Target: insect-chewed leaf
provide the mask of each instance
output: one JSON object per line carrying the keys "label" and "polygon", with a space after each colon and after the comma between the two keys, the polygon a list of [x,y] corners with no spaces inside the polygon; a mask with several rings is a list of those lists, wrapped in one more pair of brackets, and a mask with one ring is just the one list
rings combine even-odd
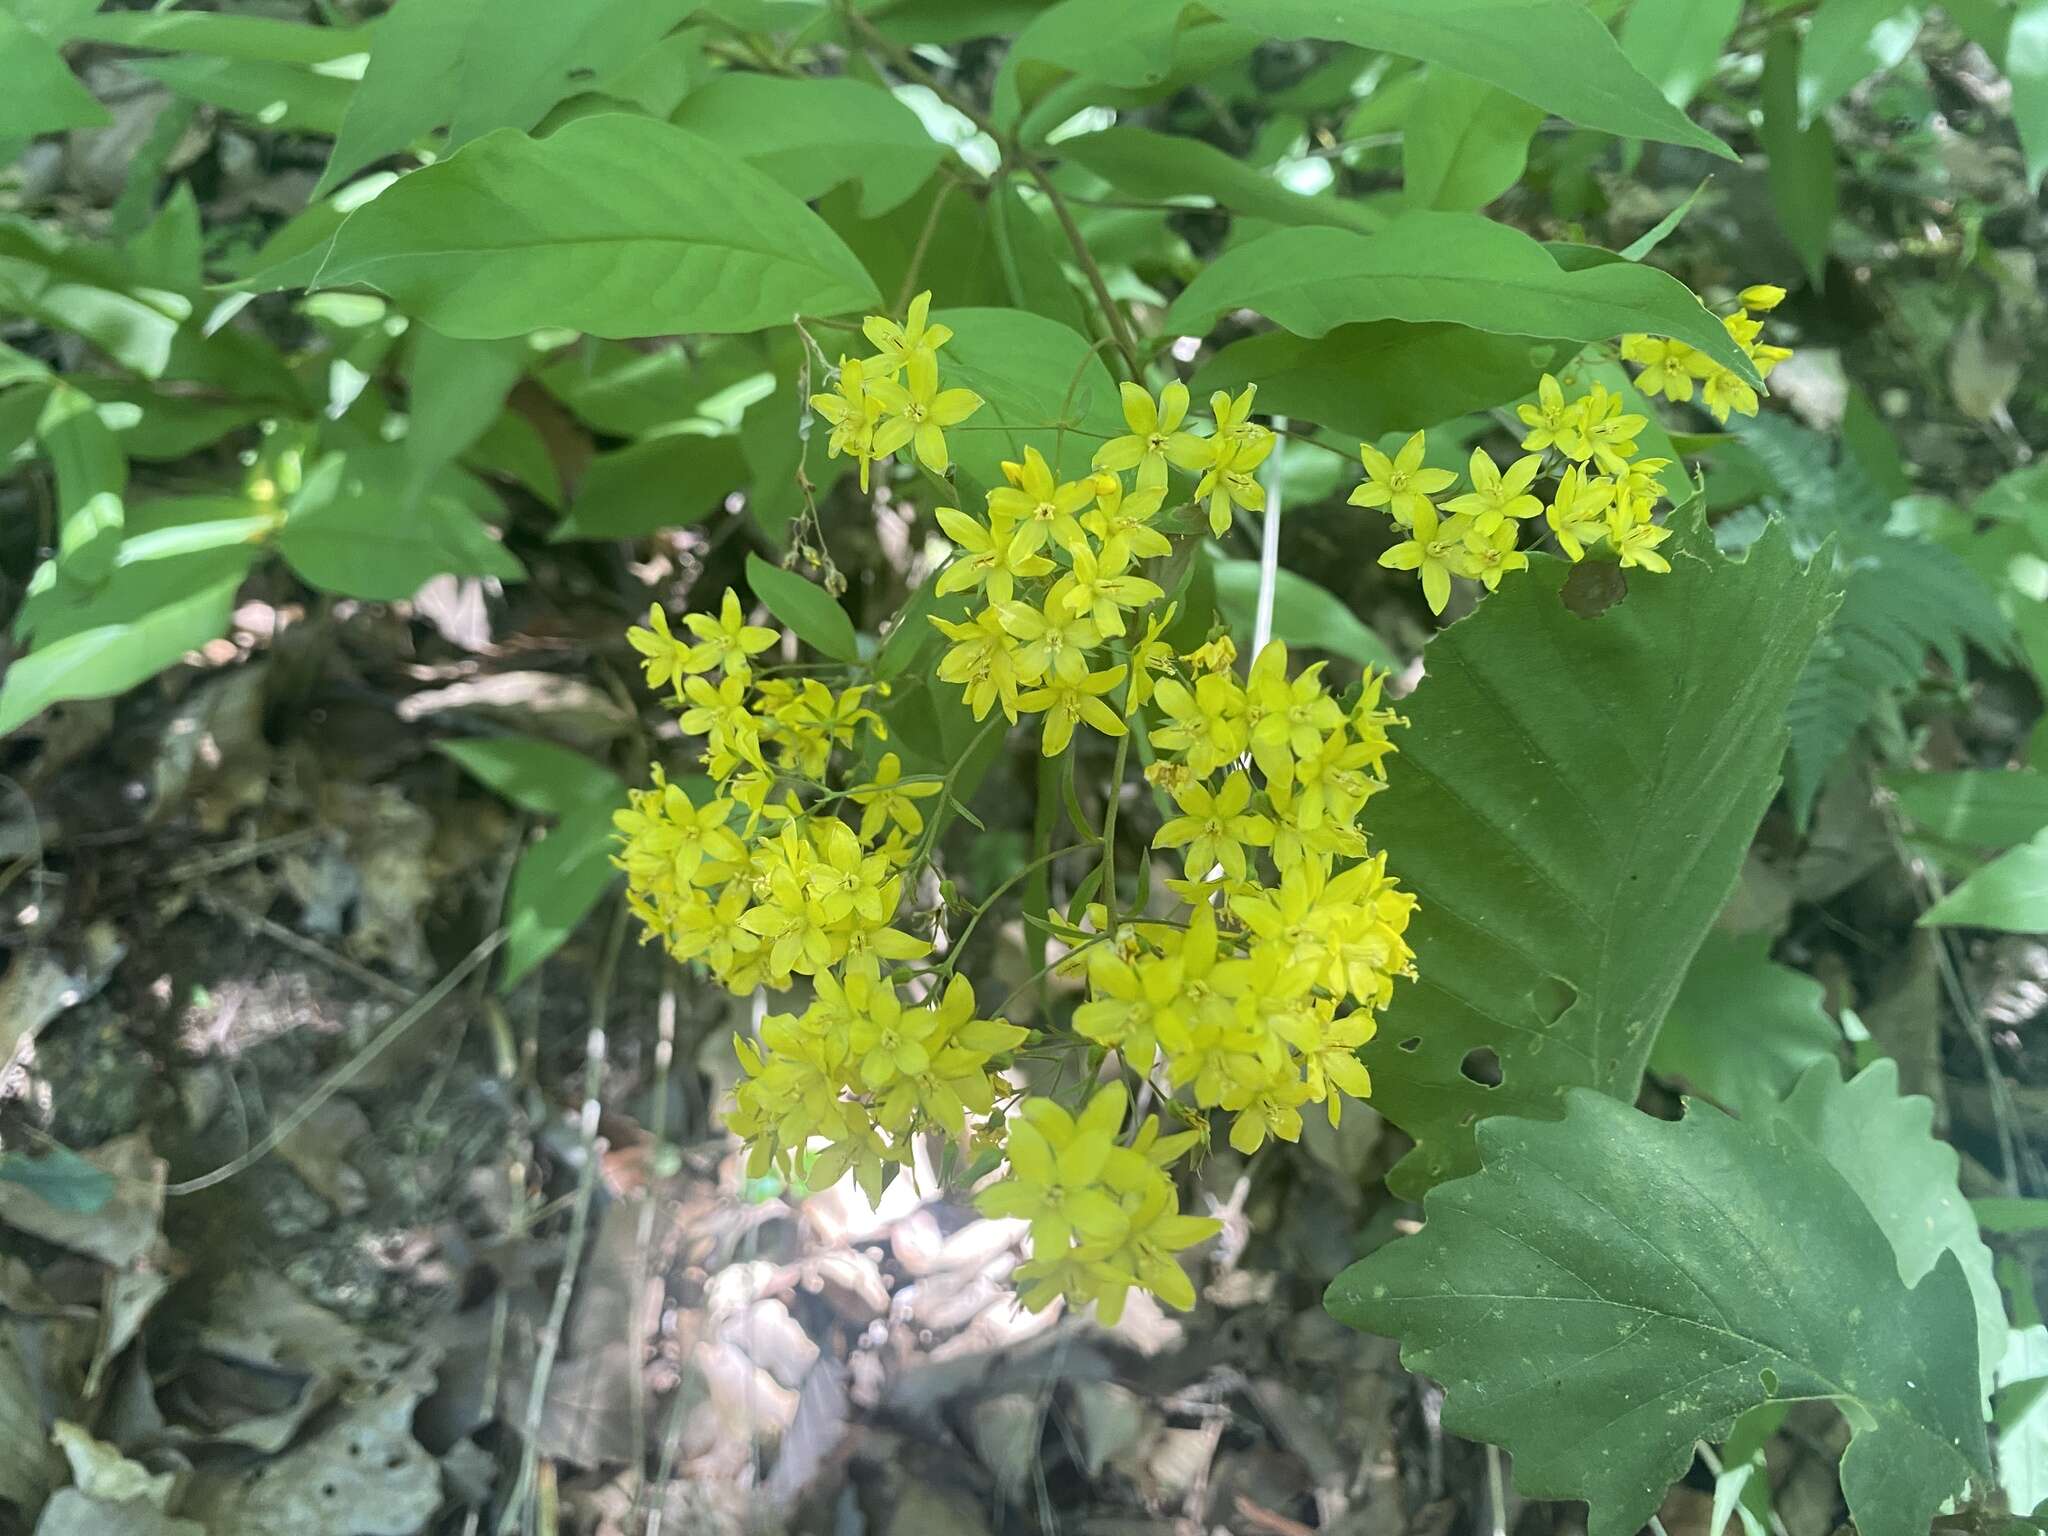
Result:
{"label": "insect-chewed leaf", "polygon": [[1422,1233],[1390,1244],[1338,1277],[1326,1302],[1342,1322],[1402,1339],[1404,1363],[1445,1384],[1445,1427],[1511,1450],[1517,1483],[1529,1496],[1586,1500],[1592,1536],[1622,1536],[1638,1528],[1691,1461],[1696,1440],[1723,1438],[1742,1411],[1771,1399],[1827,1399],[1841,1406],[1854,1430],[1840,1473],[1851,1513],[1864,1536],[1920,1536],[1943,1501],[1991,1475],[1979,1402],[1970,1291],[1959,1262],[1945,1251],[1915,1288],[1901,1282],[1891,1245],[1863,1202],[1813,1142],[1780,1123],[1740,1123],[1702,1105],[1681,1123],[1662,1122],[1594,1093],[1575,1092],[1562,1123],[1495,1118],[1479,1128],[1483,1171],[1430,1191]]}

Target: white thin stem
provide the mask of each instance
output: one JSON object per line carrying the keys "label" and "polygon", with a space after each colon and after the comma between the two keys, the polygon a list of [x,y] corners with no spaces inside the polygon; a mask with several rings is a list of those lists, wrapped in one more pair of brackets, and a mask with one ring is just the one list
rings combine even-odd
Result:
{"label": "white thin stem", "polygon": [[1255,613],[1252,653],[1255,657],[1271,639],[1278,566],[1279,534],[1282,511],[1282,463],[1287,442],[1288,418],[1276,415],[1272,424],[1275,437],[1273,450],[1266,462],[1262,478],[1265,494],[1262,527],[1260,574]]}

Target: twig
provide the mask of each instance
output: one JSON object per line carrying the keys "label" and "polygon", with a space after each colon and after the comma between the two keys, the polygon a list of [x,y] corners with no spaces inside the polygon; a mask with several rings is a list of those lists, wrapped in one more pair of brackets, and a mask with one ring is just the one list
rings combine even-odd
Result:
{"label": "twig", "polygon": [[1109,291],[1103,275],[1065,200],[1042,165],[1033,159],[1020,156],[1022,167],[1044,192],[1100,307],[1133,381],[1142,381],[1143,373],[1137,347],[1126,316]]}
{"label": "twig", "polygon": [[335,1070],[261,1140],[229,1163],[195,1179],[167,1186],[167,1196],[191,1195],[225,1182],[261,1160],[307,1122],[326,1102],[364,1072],[393,1043],[440,1004],[504,941],[506,931],[499,929],[488,936],[430,990],[397,1014],[383,1030],[348,1062]]}
{"label": "twig", "polygon": [[203,890],[198,893],[200,903],[218,916],[230,918],[303,956],[315,960],[389,999],[402,1005],[413,1003],[417,995],[405,987],[261,914],[215,892]]}
{"label": "twig", "polygon": [[557,1358],[587,1234],[602,1150],[597,1135],[603,1072],[606,1056],[606,1028],[613,980],[631,909],[621,900],[608,933],[593,995],[588,1027],[580,1131],[583,1163],[579,1173],[567,1247],[549,1313],[542,1330],[523,1423],[523,1446],[519,1476],[499,1523],[500,1536],[509,1536],[525,1503],[536,1491],[540,1474],[538,1443],[551,1375]]}
{"label": "twig", "polygon": [[647,1399],[643,1356],[645,1349],[638,1324],[650,1271],[656,1196],[667,1135],[669,1079],[675,1050],[677,997],[673,983],[664,983],[657,1007],[657,1036],[650,1133],[649,1171],[636,1236],[629,1318],[632,1374],[630,1401],[636,1462],[636,1486],[628,1530],[636,1527],[646,1492]]}

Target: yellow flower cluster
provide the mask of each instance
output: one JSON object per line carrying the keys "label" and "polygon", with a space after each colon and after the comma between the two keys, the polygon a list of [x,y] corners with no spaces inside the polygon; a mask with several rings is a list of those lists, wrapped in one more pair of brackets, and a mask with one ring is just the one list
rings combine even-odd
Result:
{"label": "yellow flower cluster", "polygon": [[867,359],[841,357],[834,392],[813,394],[809,402],[832,427],[828,443],[828,456],[850,455],[859,462],[861,489],[869,489],[872,465],[909,446],[920,463],[937,475],[946,475],[951,462],[943,430],[968,420],[985,402],[970,389],[941,389],[937,354],[953,334],[949,327],[928,322],[931,294],[927,290],[911,301],[904,324],[879,315],[866,318],[862,332],[878,353]]}
{"label": "yellow flower cluster", "polygon": [[1153,693],[1162,722],[1150,734],[1166,753],[1146,773],[1180,811],[1160,828],[1153,845],[1179,854],[1184,878],[1166,882],[1187,908],[1183,918],[1134,918],[1101,941],[1084,936],[1090,999],[1075,1012],[1074,1029],[1146,1077],[1162,1066],[1168,1088],[1188,1091],[1198,1109],[1232,1114],[1231,1145],[1248,1154],[1270,1137],[1298,1139],[1302,1104],[1320,1101],[1337,1124],[1343,1096],[1365,1097],[1371,1080],[1354,1052],[1374,1035],[1376,1012],[1391,1000],[1395,978],[1413,973],[1404,935],[1416,903],[1386,873],[1384,856],[1372,855],[1358,821],[1366,801],[1382,787],[1393,714],[1380,706],[1381,678],[1370,674],[1348,711],[1322,685],[1320,663],[1289,678],[1285,644],[1269,641],[1240,683],[1227,642],[1173,662]]}
{"label": "yellow flower cluster", "polygon": [[[1621,356],[1641,368],[1636,380],[1645,393],[1681,403],[1692,400],[1697,386],[1703,406],[1724,425],[1732,412],[1754,417],[1760,404],[1755,390],[1730,369],[1681,341],[1633,333],[1621,339]],[[1722,320],[1729,334],[1754,365],[1759,376],[1767,379],[1775,367],[1792,356],[1790,349],[1761,341],[1763,322],[1754,317],[1774,310],[1787,295],[1782,287],[1765,284],[1748,287],[1739,294],[1737,308]]]}
{"label": "yellow flower cluster", "polygon": [[1127,1113],[1127,1094],[1121,1082],[1098,1088],[1077,1117],[1050,1098],[1025,1099],[1006,1126],[1007,1176],[980,1192],[976,1204],[986,1215],[1029,1219],[1033,1257],[1017,1270],[1025,1306],[1038,1311],[1062,1294],[1094,1303],[1101,1321],[1113,1325],[1121,1314],[1130,1288],[1140,1287],[1180,1310],[1194,1305],[1194,1285],[1173,1255],[1216,1234],[1220,1221],[1180,1214],[1176,1187],[1164,1168],[1199,1139],[1196,1131],[1161,1137],[1158,1119],[1148,1117],[1126,1146],[1118,1143]]}

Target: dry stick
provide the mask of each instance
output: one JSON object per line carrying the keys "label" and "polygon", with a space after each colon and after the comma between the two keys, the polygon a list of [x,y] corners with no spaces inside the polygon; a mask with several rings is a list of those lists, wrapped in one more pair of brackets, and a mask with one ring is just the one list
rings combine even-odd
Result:
{"label": "dry stick", "polygon": [[412,1004],[417,995],[407,988],[255,911],[216,893],[203,890],[197,894],[199,902],[216,915],[230,918],[303,956],[313,959],[397,1003]]}
{"label": "dry stick", "polygon": [[632,1347],[631,1415],[638,1477],[628,1529],[637,1525],[647,1488],[646,1466],[647,1406],[644,1361],[645,1345],[638,1322],[649,1277],[655,1207],[667,1132],[669,1082],[675,1047],[677,996],[673,982],[664,982],[657,1008],[657,1037],[650,1132],[652,1142],[647,1183],[636,1236],[628,1336]]}
{"label": "dry stick", "polygon": [[524,1418],[522,1455],[519,1479],[500,1519],[500,1536],[509,1535],[539,1476],[538,1438],[551,1376],[558,1353],[586,1237],[601,1151],[597,1135],[611,989],[631,909],[621,900],[606,938],[586,1036],[586,1054],[580,1128],[583,1165],[579,1173],[564,1263],[542,1333]]}
{"label": "dry stick", "polygon": [[334,1096],[353,1081],[406,1032],[435,1009],[503,942],[506,933],[502,928],[487,936],[450,972],[428,992],[397,1014],[383,1030],[349,1061],[334,1071],[260,1141],[229,1163],[205,1175],[166,1187],[167,1196],[191,1195],[226,1182],[274,1151]]}

